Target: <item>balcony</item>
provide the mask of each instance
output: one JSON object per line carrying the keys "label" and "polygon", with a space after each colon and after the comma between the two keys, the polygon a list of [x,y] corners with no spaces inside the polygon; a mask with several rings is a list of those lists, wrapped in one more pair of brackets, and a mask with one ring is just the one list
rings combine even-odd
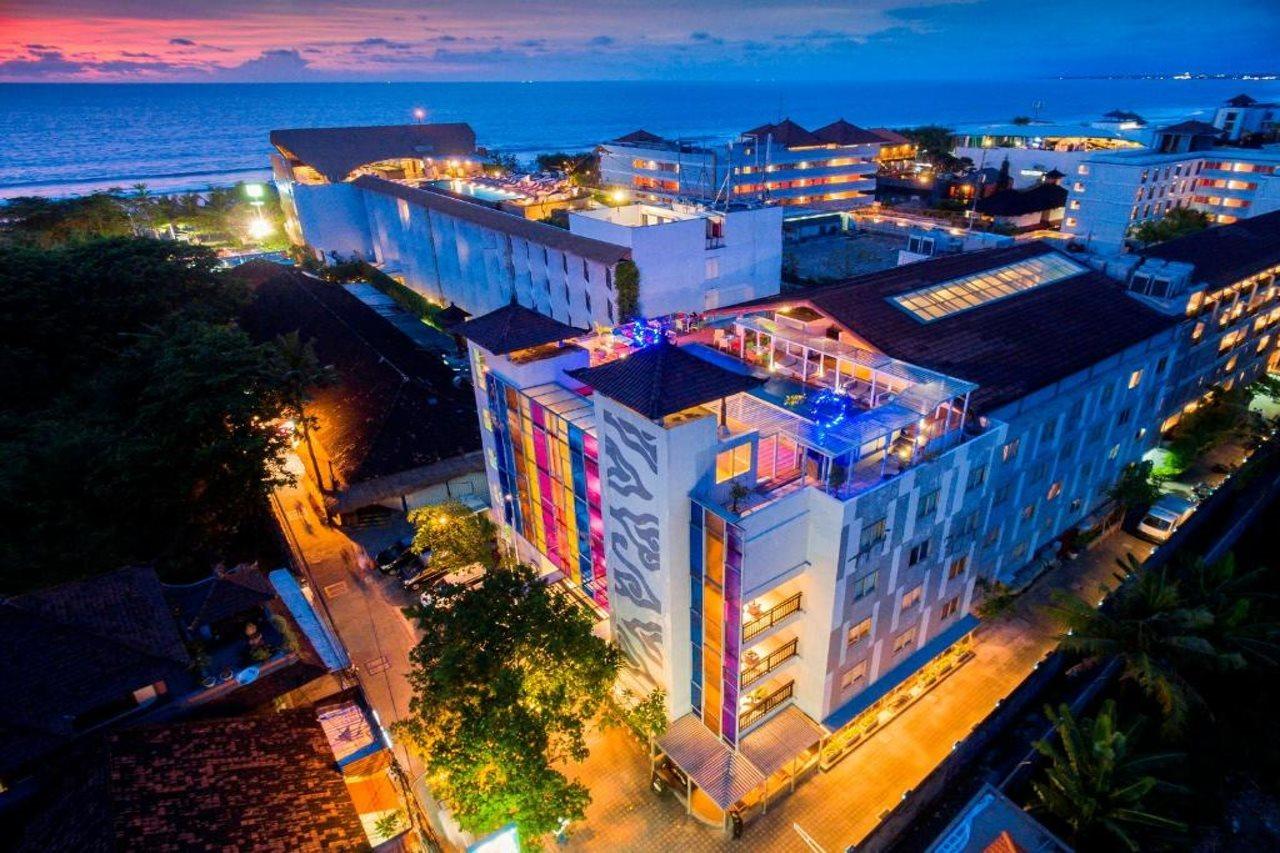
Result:
{"label": "balcony", "polygon": [[801,593],[797,592],[767,609],[758,601],[750,602],[744,609],[745,617],[742,629],[743,641],[748,641],[787,619],[801,610]]}
{"label": "balcony", "polygon": [[771,683],[763,686],[744,695],[741,701],[741,710],[739,716],[739,734],[766,717],[771,712],[791,699],[794,693],[794,679],[789,679],[779,684]]}
{"label": "balcony", "polygon": [[798,637],[789,640],[774,642],[765,641],[761,646],[744,652],[742,660],[741,686],[745,688],[767,675],[798,655]]}

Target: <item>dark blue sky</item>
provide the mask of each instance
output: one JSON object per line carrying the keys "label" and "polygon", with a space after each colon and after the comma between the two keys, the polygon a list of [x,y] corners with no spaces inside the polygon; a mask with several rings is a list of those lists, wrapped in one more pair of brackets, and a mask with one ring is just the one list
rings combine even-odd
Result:
{"label": "dark blue sky", "polygon": [[1280,0],[1079,0],[860,0],[853,2],[730,0],[468,0],[363,2],[359,0],[5,0],[0,6],[0,80],[233,80],[882,79],[997,78],[1138,73],[1275,71],[1280,65]]}

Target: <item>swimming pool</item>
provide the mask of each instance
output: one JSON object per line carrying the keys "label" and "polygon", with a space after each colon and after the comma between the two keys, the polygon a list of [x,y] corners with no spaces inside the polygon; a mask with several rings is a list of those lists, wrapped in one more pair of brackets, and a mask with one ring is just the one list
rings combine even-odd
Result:
{"label": "swimming pool", "polygon": [[501,202],[524,198],[521,194],[457,179],[442,179],[431,182],[431,185],[439,189],[459,195],[464,195],[473,197],[483,201],[494,202]]}

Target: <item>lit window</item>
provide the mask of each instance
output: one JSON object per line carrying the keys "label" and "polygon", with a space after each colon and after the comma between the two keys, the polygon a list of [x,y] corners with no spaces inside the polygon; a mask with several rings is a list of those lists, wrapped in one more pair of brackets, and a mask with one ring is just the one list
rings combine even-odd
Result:
{"label": "lit window", "polygon": [[1131,375],[1128,384],[1128,388],[1132,389],[1136,387],[1140,384],[1142,378],[1143,372],[1142,370],[1134,370]]}
{"label": "lit window", "polygon": [[954,579],[960,576],[965,572],[967,565],[967,556],[962,556],[952,561],[949,566],[947,575],[948,579]]}
{"label": "lit window", "polygon": [[751,444],[747,442],[717,454],[716,471],[716,483],[722,483],[748,472],[750,468],[751,458]]}
{"label": "lit window", "polygon": [[869,637],[871,629],[871,618],[864,619],[850,628],[847,635],[847,645],[851,647],[857,645],[865,640]]}
{"label": "lit window", "polygon": [[1016,438],[1002,446],[1002,459],[1006,462],[1013,460],[1017,456],[1020,444],[1020,438]]}
{"label": "lit window", "polygon": [[1062,488],[1062,481],[1055,481],[1050,487],[1047,494],[1047,500],[1052,501],[1061,494]]}
{"label": "lit window", "polygon": [[957,613],[959,605],[959,595],[952,598],[943,604],[940,614],[940,621],[944,621],[952,617]]}
{"label": "lit window", "polygon": [[882,518],[864,525],[861,540],[864,551],[881,543],[885,540],[887,532],[886,520]]}
{"label": "lit window", "polygon": [[848,690],[861,681],[865,680],[868,667],[868,662],[864,660],[855,665],[854,667],[843,674],[841,680],[841,689]]}
{"label": "lit window", "polygon": [[922,585],[918,585],[905,593],[902,597],[900,608],[901,611],[906,611],[914,607],[920,602],[922,595]]}
{"label": "lit window", "polygon": [[896,655],[915,643],[917,628],[914,626],[899,634],[895,639],[893,651]]}

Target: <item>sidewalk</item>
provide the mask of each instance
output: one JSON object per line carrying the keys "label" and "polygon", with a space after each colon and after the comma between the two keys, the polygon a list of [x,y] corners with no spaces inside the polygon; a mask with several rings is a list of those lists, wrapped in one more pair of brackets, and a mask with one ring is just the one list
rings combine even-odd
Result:
{"label": "sidewalk", "polygon": [[1097,601],[1099,585],[1110,581],[1116,570],[1115,560],[1130,551],[1143,560],[1153,547],[1118,530],[1090,552],[1043,575],[1020,597],[1009,612],[978,629],[973,659],[827,773],[814,772],[791,793],[771,804],[767,814],[751,820],[738,843],[686,816],[684,806],[669,792],[659,796],[647,787],[649,768],[644,747],[621,732],[612,731],[593,737],[591,757],[571,773],[591,785],[593,798],[584,826],[574,827],[567,849],[626,851],[677,849],[683,852],[729,850],[811,851],[792,824],[796,824],[826,851],[838,851],[863,840],[878,823],[882,814],[900,801],[904,793],[919,783],[988,713],[1024,679],[1055,644],[1058,628],[1043,610],[1055,589],[1068,589],[1088,600]]}

